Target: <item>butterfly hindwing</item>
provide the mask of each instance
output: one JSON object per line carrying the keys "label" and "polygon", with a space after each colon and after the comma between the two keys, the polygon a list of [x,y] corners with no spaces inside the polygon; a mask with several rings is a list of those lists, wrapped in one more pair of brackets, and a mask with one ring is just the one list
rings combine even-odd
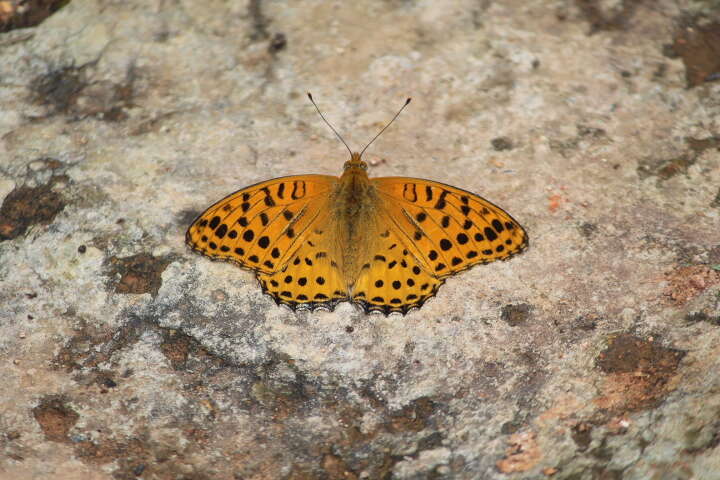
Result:
{"label": "butterfly hindwing", "polygon": [[318,175],[303,175],[277,178],[242,189],[224,198],[209,208],[193,222],[186,234],[186,241],[191,248],[214,259],[227,260],[258,272],[269,273],[277,272],[292,256],[293,252],[299,248],[311,225],[326,208],[328,196],[337,177]]}
{"label": "butterfly hindwing", "polygon": [[382,177],[371,179],[380,195],[381,203],[410,250],[416,255],[425,269],[433,275],[442,278],[449,276],[477,264],[507,259],[527,248],[528,238],[523,228],[505,211],[479,196],[445,184],[421,179],[401,177]]}
{"label": "butterfly hindwing", "polygon": [[[290,259],[279,272],[272,274],[258,272],[257,276],[264,292],[273,297],[277,303],[281,303],[287,305],[294,310],[298,307],[306,307],[312,310],[319,308],[333,310],[337,303],[348,300],[348,286],[337,266],[331,240],[331,233],[314,227],[303,239],[301,246],[295,250]],[[316,223],[322,225],[328,214],[322,214]]]}
{"label": "butterfly hindwing", "polygon": [[379,247],[371,261],[364,265],[359,276],[352,289],[352,301],[362,307],[365,312],[378,311],[387,314],[394,312],[406,313],[409,309],[421,307],[424,302],[433,296],[444,281],[428,273],[421,265],[392,228],[388,228],[380,234],[381,239],[378,243]]}

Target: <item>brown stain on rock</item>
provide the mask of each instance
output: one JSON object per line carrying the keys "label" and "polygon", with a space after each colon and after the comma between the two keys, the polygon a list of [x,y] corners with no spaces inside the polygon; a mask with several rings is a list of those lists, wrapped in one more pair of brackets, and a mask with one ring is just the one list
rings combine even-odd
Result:
{"label": "brown stain on rock", "polygon": [[163,354],[170,362],[174,369],[178,369],[184,366],[188,358],[191,346],[191,340],[188,336],[176,333],[177,332],[171,332],[160,345],[161,350]]}
{"label": "brown stain on rock", "polygon": [[571,436],[573,440],[577,446],[577,451],[585,451],[590,446],[592,439],[592,431],[593,427],[590,423],[584,422],[579,422],[573,426],[571,432]]}
{"label": "brown stain on rock", "polygon": [[607,375],[605,382],[601,389],[602,395],[593,401],[599,407],[613,412],[642,410],[654,407],[674,388],[674,380],[680,362],[687,352],[661,346],[652,341],[628,334],[623,334],[610,340],[609,345],[596,359],[596,366]]}
{"label": "brown stain on rock", "polygon": [[294,381],[278,382],[266,379],[262,379],[253,384],[250,391],[252,398],[256,403],[256,409],[259,411],[271,412],[272,421],[281,421],[300,414],[303,409],[310,407],[307,403],[309,400],[308,394],[312,391],[312,386]]}
{"label": "brown stain on rock", "polygon": [[425,429],[429,424],[430,418],[436,410],[436,403],[427,397],[421,397],[414,400],[397,412],[390,412],[388,425],[391,432],[418,432]]}
{"label": "brown stain on rock", "polygon": [[603,8],[603,3],[596,0],[575,0],[575,3],[585,18],[590,24],[590,35],[594,34],[601,31],[627,30],[628,24],[634,15],[638,2],[631,0],[622,0],[618,2],[613,2],[613,7],[609,8]]}
{"label": "brown stain on rock", "polygon": [[667,302],[674,306],[681,306],[711,287],[720,283],[720,272],[712,269],[705,265],[696,265],[685,267],[679,267],[669,272],[665,272],[665,278],[667,285],[663,291],[663,295]]}
{"label": "brown stain on rock", "polygon": [[36,104],[48,107],[47,115],[64,114],[79,116],[92,116],[108,122],[115,122],[127,119],[125,109],[132,107],[135,94],[135,83],[137,76],[137,71],[132,65],[128,69],[123,80],[116,82],[105,80],[96,80],[92,78],[91,66],[76,67],[71,65],[57,68],[35,78],[30,83],[31,100]]}
{"label": "brown stain on rock", "polygon": [[[331,433],[323,442],[317,454],[311,451],[311,455],[321,457],[321,470],[331,478],[356,478],[359,472],[366,472],[370,478],[391,478],[396,464],[408,458],[416,458],[421,451],[437,448],[442,443],[443,435],[433,419],[441,407],[437,399],[426,397],[417,398],[398,410],[391,410],[384,400],[368,387],[357,392],[362,398],[361,402],[350,401],[341,397],[332,396],[332,401],[327,401],[322,405],[332,415],[337,417],[338,423],[342,428]],[[404,445],[408,438],[414,438],[417,447],[415,452],[397,453],[393,447],[397,443]],[[378,420],[372,428],[365,430],[362,426],[362,418],[371,411]],[[338,477],[334,474],[348,475],[346,477]]]}
{"label": "brown stain on rock", "polygon": [[[166,445],[155,439],[146,431],[139,431],[130,437],[113,438],[112,434],[104,433],[91,440],[84,440],[74,444],[74,452],[76,457],[86,464],[99,466],[115,462],[116,466],[113,470],[112,477],[118,480],[132,480],[138,478],[155,478],[166,480],[181,478],[191,478],[195,480],[203,480],[211,478],[199,472],[195,472],[188,476],[187,466],[183,461],[179,461],[177,457],[182,458],[186,452],[171,445]],[[193,452],[197,453],[196,449],[188,446]],[[197,448],[202,449],[199,445],[192,445]]]}
{"label": "brown stain on rock", "polygon": [[7,195],[0,207],[0,241],[9,240],[16,238],[24,234],[28,228],[36,224],[45,225],[52,223],[57,214],[64,209],[66,204],[61,195],[53,190],[53,186],[59,182],[64,182],[69,179],[65,176],[53,176],[47,184],[35,187],[22,186],[14,189]]}
{"label": "brown stain on rock", "polygon": [[685,73],[687,88],[691,88],[707,82],[720,80],[720,23],[701,24],[697,19],[685,19],[679,25],[674,37],[672,47],[672,54],[681,58],[685,66]]}
{"label": "brown stain on rock", "polygon": [[77,423],[79,416],[72,408],[68,406],[66,399],[60,396],[49,396],[42,399],[39,405],[34,408],[32,412],[35,419],[44,433],[47,440],[57,442],[69,442],[68,435],[71,428]]}
{"label": "brown stain on rock", "polygon": [[109,356],[107,353],[101,353],[102,349],[95,348],[100,345],[110,342],[113,336],[113,332],[96,327],[81,319],[80,320],[74,334],[61,348],[53,360],[53,366],[59,369],[63,369],[67,372],[77,371],[84,368],[95,368],[99,364],[108,360]]}
{"label": "brown stain on rock", "polygon": [[655,176],[660,180],[668,180],[678,175],[685,175],[703,153],[707,150],[715,148],[720,150],[720,137],[711,136],[706,138],[698,139],[686,136],[685,141],[688,148],[687,152],[668,159],[648,159],[640,162],[637,168],[638,177],[642,180],[651,176]]}
{"label": "brown stain on rock", "polygon": [[536,438],[536,434],[531,431],[524,431],[510,435],[507,441],[508,445],[506,449],[505,456],[500,460],[496,462],[496,466],[499,472],[506,473],[525,472],[535,467],[542,457],[542,452]]}
{"label": "brown stain on rock", "polygon": [[330,479],[338,479],[357,480],[359,477],[348,465],[342,458],[331,453],[326,453],[321,460],[321,468]]}
{"label": "brown stain on rock", "polygon": [[702,138],[700,139],[689,137],[686,138],[686,142],[688,146],[696,155],[702,155],[705,151],[714,149],[720,152],[720,136],[712,136],[710,137]]}
{"label": "brown stain on rock", "polygon": [[689,168],[695,163],[696,158],[693,154],[685,153],[669,159],[648,159],[640,162],[637,168],[638,177],[642,180],[649,177],[654,176],[661,180],[667,180],[681,174],[686,174]]}
{"label": "brown stain on rock", "polygon": [[655,173],[661,180],[666,180],[681,174],[686,174],[691,166],[695,164],[696,160],[695,156],[687,154],[683,154],[665,161],[656,169]]}
{"label": "brown stain on rock", "polygon": [[114,284],[114,289],[115,293],[127,294],[140,294],[149,293],[153,296],[156,296],[162,283],[162,273],[173,260],[169,257],[155,257],[147,253],[142,253],[127,257],[119,258],[114,256],[108,259],[107,263],[109,267],[111,278],[120,277]]}
{"label": "brown stain on rock", "polygon": [[498,137],[491,139],[491,145],[495,151],[506,151],[511,150],[515,147],[512,141],[509,137]]}
{"label": "brown stain on rock", "polygon": [[268,52],[271,54],[276,54],[281,51],[285,49],[287,45],[287,38],[284,33],[280,32],[274,34],[268,45]]}
{"label": "brown stain on rock", "polygon": [[224,360],[216,356],[211,355],[196,339],[178,330],[172,329],[161,329],[162,341],[160,344],[160,350],[170,363],[173,369],[178,370],[182,370],[188,368],[192,368],[198,361],[210,368],[218,368],[227,364]]}
{"label": "brown stain on rock", "polygon": [[589,222],[584,222],[578,226],[578,230],[583,237],[589,240],[598,232],[598,228],[597,224]]}
{"label": "brown stain on rock", "polygon": [[37,76],[30,82],[31,100],[36,104],[48,106],[52,108],[53,113],[67,113],[76,103],[80,93],[87,84],[83,70],[79,68],[70,66],[55,69],[45,74]]}
{"label": "brown stain on rock", "polygon": [[509,304],[504,306],[501,311],[501,319],[512,327],[514,327],[526,324],[531,315],[532,307],[528,304],[523,304]]}
{"label": "brown stain on rock", "polygon": [[0,33],[6,32],[17,29],[32,27],[40,24],[47,18],[66,5],[71,1],[69,0],[6,0],[0,2]]}
{"label": "brown stain on rock", "polygon": [[126,442],[116,443],[112,442],[106,447],[101,444],[99,454],[109,453],[107,460],[116,461],[118,467],[113,473],[113,478],[120,480],[134,480],[138,478],[155,478],[163,480],[171,480],[179,478],[197,480],[210,480],[217,477],[213,475],[195,471],[188,475],[188,470],[195,470],[188,464],[175,458],[177,456],[182,457],[188,454],[202,454],[195,450],[187,452],[167,448],[150,441],[139,441],[135,439],[130,439]]}
{"label": "brown stain on rock", "polygon": [[74,373],[74,381],[84,385],[97,384],[103,389],[115,388],[120,380],[132,374],[128,372],[122,374],[99,368],[102,363],[111,362],[114,354],[135,344],[143,333],[150,331],[161,337],[160,350],[175,370],[193,369],[199,366],[199,372],[203,372],[207,369],[215,369],[228,365],[223,359],[210,353],[194,338],[178,330],[160,327],[145,319],[133,318],[119,328],[114,330],[96,326],[80,318],[74,334],[61,348],[53,360],[53,366],[58,369],[63,369],[69,373]]}

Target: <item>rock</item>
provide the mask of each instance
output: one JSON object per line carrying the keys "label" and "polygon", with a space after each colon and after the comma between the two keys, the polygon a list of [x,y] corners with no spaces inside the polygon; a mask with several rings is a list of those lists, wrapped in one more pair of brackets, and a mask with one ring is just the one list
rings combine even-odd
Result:
{"label": "rock", "polygon": [[[313,2],[109,2],[74,0],[36,26],[0,34],[0,373],[0,478],[52,478],[443,479],[715,478],[720,470],[719,423],[720,293],[719,258],[720,110],[713,23],[692,24],[697,2],[577,2],[549,9],[546,2]],[[509,261],[480,266],[449,278],[431,301],[406,316],[367,315],[345,302],[331,312],[290,312],[262,294],[253,273],[191,253],[185,245],[185,230],[202,211],[231,192],[268,178],[307,173],[339,175],[348,155],[305,98],[309,89],[327,118],[355,149],[374,136],[410,95],[414,101],[366,153],[371,176],[404,175],[432,179],[475,192],[506,209],[530,234],[530,249]]]}

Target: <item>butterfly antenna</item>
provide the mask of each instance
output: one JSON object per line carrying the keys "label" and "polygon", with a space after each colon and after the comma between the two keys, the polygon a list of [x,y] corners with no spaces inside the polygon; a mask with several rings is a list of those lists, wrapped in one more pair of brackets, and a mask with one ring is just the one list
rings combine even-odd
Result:
{"label": "butterfly antenna", "polygon": [[352,151],[344,140],[335,129],[328,121],[324,116],[314,101],[312,96],[309,91],[307,94],[310,100],[323,120],[335,134],[346,147],[352,156]]}
{"label": "butterfly antenna", "polygon": [[395,120],[405,108],[411,102],[411,98],[407,98],[405,103],[395,115],[392,119],[363,149],[360,153],[360,158],[362,155],[367,148],[386,130]]}

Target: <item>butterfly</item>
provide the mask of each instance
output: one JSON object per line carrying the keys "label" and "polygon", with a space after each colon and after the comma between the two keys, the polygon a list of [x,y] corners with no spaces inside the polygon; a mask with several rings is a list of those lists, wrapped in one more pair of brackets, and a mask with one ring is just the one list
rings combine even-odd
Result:
{"label": "butterfly", "polygon": [[[186,243],[195,251],[214,259],[232,262],[255,273],[263,292],[294,310],[300,308],[333,310],[339,302],[351,301],[366,312],[405,313],[421,306],[436,294],[447,278],[476,265],[510,258],[528,248],[528,237],[523,227],[506,212],[482,197],[456,187],[425,179],[402,177],[369,177],[361,154],[395,119],[408,103],[409,99],[396,115],[360,153],[354,152],[345,144],[351,154],[340,177],[312,174],[281,177],[251,185],[229,195],[211,206],[192,223],[186,233]],[[318,109],[320,115],[341,140],[345,142]]]}

